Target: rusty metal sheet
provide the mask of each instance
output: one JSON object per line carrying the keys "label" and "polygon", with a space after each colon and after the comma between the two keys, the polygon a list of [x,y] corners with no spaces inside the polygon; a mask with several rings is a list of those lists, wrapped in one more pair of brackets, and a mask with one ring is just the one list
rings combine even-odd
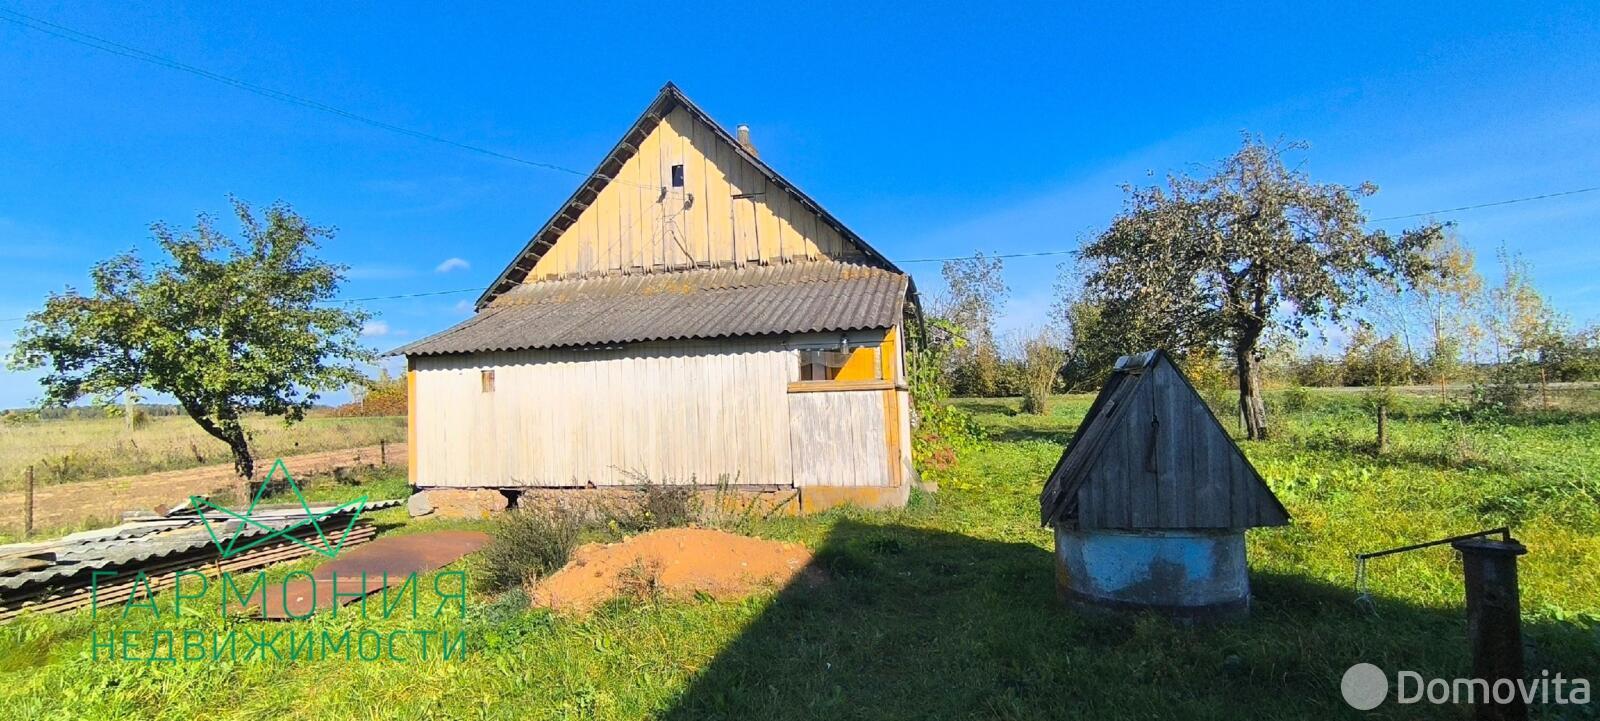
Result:
{"label": "rusty metal sheet", "polygon": [[[348,605],[387,586],[402,584],[413,573],[421,574],[436,570],[456,561],[488,544],[490,537],[487,533],[467,531],[438,531],[381,538],[365,544],[313,569],[311,580],[300,578],[288,583],[267,586],[263,618],[275,620],[303,618],[310,613],[331,609],[336,601],[340,605]],[[338,580],[338,597],[334,593],[334,578]]]}

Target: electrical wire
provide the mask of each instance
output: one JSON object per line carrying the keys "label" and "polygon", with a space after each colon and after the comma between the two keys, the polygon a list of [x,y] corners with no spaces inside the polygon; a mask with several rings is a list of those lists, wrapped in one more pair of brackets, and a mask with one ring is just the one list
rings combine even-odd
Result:
{"label": "electrical wire", "polygon": [[1506,200],[1489,202],[1440,210],[1385,217],[1374,219],[1368,222],[1380,222],[1414,218],[1500,206],[1532,201],[1592,192],[1600,190],[1600,186],[1589,187],[1525,197]]}
{"label": "electrical wire", "polygon": [[[0,19],[47,35],[112,54],[187,73],[267,98],[330,114],[375,128],[528,166],[585,177],[592,174],[557,164],[528,159],[381,121],[314,100],[240,80],[5,8],[0,8]],[[1437,210],[1371,219],[1374,223],[1454,213],[1600,191],[1600,185],[1583,188]],[[1044,251],[910,259],[896,261],[901,264],[933,263],[977,259],[1007,259],[1067,255],[1076,251],[1064,249]],[[336,300],[331,302],[348,303],[444,295],[478,291],[482,289],[471,288]],[[600,179],[651,189],[655,187],[595,174]],[[25,320],[20,317],[0,319],[4,322]]]}
{"label": "electrical wire", "polygon": [[[1600,186],[1592,187],[1458,207],[1375,219],[1369,222],[1377,222],[1431,216],[1447,213],[1459,212],[1585,193],[1600,190]],[[1033,252],[1009,253],[909,259],[894,261],[898,264],[908,264],[946,262],[979,259],[1007,259],[1065,255],[1077,252],[1074,250],[1050,250]],[[344,303],[402,299],[473,292],[482,292],[480,287],[459,289],[345,299],[340,299],[329,302]],[[0,322],[24,321],[25,317],[0,319]]]}
{"label": "electrical wire", "polygon": [[[0,19],[60,39],[116,55],[187,73],[271,99],[334,115],[355,122],[402,135],[533,167],[587,177],[590,173],[557,164],[528,159],[385,122],[307,98],[243,81],[58,24],[0,7]],[[611,182],[617,182],[653,190],[654,186],[625,181],[596,173],[595,177]]]}

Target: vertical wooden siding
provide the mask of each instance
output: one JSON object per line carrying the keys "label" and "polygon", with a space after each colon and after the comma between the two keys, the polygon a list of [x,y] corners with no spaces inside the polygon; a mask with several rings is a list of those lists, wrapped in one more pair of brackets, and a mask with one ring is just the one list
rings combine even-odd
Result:
{"label": "vertical wooden siding", "polygon": [[864,390],[789,394],[788,398],[791,422],[791,455],[794,465],[795,486],[891,486],[889,457],[886,451],[886,416],[881,391]]}
{"label": "vertical wooden siding", "polygon": [[[555,486],[636,484],[643,477],[657,483],[716,483],[723,474],[736,483],[783,484],[791,483],[787,383],[798,374],[796,352],[772,345],[730,340],[724,343],[653,343],[617,350],[511,352],[416,359],[418,484],[433,486]],[[482,392],[478,370],[496,369],[495,391]]]}
{"label": "vertical wooden siding", "polygon": [[[769,183],[764,175],[680,106],[669,113],[647,136],[610,182],[543,256],[529,274],[529,280],[602,272],[643,272],[712,265],[779,262],[825,258],[844,260],[863,258],[862,251],[782,189]],[[671,167],[684,165],[684,187],[671,188]]]}

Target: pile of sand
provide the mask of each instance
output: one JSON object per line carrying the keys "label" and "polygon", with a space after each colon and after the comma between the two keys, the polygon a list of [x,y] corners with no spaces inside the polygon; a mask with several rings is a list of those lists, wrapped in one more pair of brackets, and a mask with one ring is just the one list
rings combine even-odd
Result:
{"label": "pile of sand", "polygon": [[577,549],[569,563],[558,572],[539,581],[532,591],[533,603],[560,610],[579,611],[590,609],[612,597],[658,595],[684,599],[701,592],[719,599],[739,598],[767,585],[784,586],[805,570],[812,554],[802,546],[747,537],[709,529],[675,528],[646,533],[615,544],[587,544]]}

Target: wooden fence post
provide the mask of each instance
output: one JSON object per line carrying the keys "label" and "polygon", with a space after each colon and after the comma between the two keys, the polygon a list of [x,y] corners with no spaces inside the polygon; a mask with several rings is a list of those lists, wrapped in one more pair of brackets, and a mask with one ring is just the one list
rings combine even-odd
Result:
{"label": "wooden fence post", "polygon": [[386,440],[380,437],[380,467],[387,467],[386,452]]}
{"label": "wooden fence post", "polygon": [[[1500,541],[1483,538],[1456,541],[1452,546],[1462,554],[1465,583],[1468,639],[1472,654],[1473,676],[1494,686],[1503,679],[1518,685],[1525,680],[1524,651],[1521,635],[1517,557],[1528,552],[1524,546],[1513,539]],[[1492,697],[1475,704],[1475,718],[1479,721],[1526,721],[1529,712],[1525,699],[1514,694],[1510,702],[1500,705]]]}
{"label": "wooden fence post", "polygon": [[35,485],[34,467],[30,465],[26,468],[25,477],[24,520],[23,536],[27,538],[32,536],[34,529]]}

